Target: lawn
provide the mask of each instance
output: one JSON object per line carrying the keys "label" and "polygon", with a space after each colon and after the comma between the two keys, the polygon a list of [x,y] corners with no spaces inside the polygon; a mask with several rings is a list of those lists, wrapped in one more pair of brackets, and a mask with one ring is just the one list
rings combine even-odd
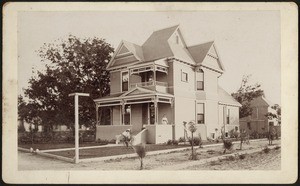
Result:
{"label": "lawn", "polygon": [[[105,147],[89,149],[80,149],[79,152],[80,159],[90,158],[101,157],[112,156],[117,155],[130,154],[135,153],[133,149],[134,148],[122,146],[117,146],[115,147]],[[161,150],[172,149],[180,148],[189,147],[189,145],[156,145],[148,144],[150,145],[146,145],[146,152],[153,151]],[[52,152],[48,152],[48,153],[66,157],[71,158],[73,158],[75,155],[75,151],[73,150],[69,150],[67,151],[62,151]]]}
{"label": "lawn", "polygon": [[[74,148],[75,146],[75,144],[73,143],[44,143],[40,144],[18,144],[18,146],[26,149],[30,149],[32,147],[33,149],[46,150],[53,149],[70,148]],[[82,147],[96,146],[100,146],[101,144],[102,143],[90,142],[88,143],[80,143],[79,146]]]}

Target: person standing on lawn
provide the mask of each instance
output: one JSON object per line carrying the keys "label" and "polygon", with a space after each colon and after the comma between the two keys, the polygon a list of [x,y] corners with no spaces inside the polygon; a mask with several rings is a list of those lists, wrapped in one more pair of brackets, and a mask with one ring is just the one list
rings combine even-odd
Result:
{"label": "person standing on lawn", "polygon": [[129,142],[131,138],[131,131],[132,130],[129,129],[125,130],[122,134],[124,141],[124,142],[127,148],[129,143]]}

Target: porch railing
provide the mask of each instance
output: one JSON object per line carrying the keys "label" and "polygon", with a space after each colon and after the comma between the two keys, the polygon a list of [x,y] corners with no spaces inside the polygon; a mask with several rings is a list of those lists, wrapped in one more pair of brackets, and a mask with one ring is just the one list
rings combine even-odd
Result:
{"label": "porch railing", "polygon": [[166,82],[154,81],[150,81],[148,82],[144,82],[134,83],[130,84],[131,89],[132,88],[137,87],[141,87],[156,86],[156,85],[159,86],[168,87],[168,83]]}

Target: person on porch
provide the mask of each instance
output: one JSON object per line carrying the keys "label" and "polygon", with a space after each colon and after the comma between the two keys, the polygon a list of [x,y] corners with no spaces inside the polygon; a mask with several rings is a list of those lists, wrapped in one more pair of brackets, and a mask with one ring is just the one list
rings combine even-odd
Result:
{"label": "person on porch", "polygon": [[166,116],[166,114],[164,114],[162,120],[162,124],[168,124],[168,120]]}

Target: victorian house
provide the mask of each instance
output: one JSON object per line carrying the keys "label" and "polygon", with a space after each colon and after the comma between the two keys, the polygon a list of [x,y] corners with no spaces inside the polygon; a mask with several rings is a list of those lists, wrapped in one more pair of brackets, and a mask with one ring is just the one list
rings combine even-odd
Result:
{"label": "victorian house", "polygon": [[[110,119],[109,125],[100,122],[97,126],[97,131],[96,138],[111,140],[126,129],[130,128],[133,134],[142,138],[142,140],[148,143],[163,143],[170,139],[178,139],[184,136],[184,129],[183,122],[187,122],[194,120],[197,126],[197,133],[201,134],[202,139],[219,137],[221,129],[225,129],[226,135],[231,129],[239,130],[239,108],[241,105],[236,101],[222,88],[218,84],[218,79],[225,71],[223,64],[219,56],[214,41],[188,47],[178,25],[153,32],[147,40],[141,46],[127,41],[121,41],[106,69],[110,72],[110,95],[94,100],[96,105],[97,113],[99,113],[99,109],[110,109]],[[99,114],[97,114],[97,120],[99,120]]]}

